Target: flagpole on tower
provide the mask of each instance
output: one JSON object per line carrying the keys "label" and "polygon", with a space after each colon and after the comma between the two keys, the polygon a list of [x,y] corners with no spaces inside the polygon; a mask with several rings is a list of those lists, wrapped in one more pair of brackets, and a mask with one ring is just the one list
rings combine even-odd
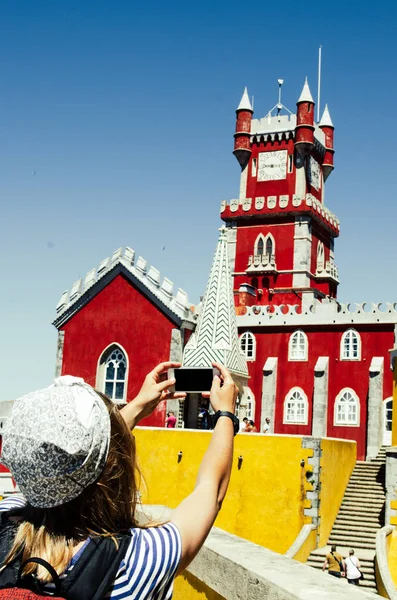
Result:
{"label": "flagpole on tower", "polygon": [[322,47],[320,44],[319,48],[318,61],[318,87],[317,108],[317,122],[321,121],[320,120],[320,103],[321,83],[321,72],[322,52]]}

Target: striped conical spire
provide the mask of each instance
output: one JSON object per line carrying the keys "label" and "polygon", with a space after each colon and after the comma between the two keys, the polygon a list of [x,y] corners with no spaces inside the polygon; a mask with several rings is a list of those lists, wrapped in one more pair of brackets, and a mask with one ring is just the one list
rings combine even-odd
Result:
{"label": "striped conical spire", "polygon": [[229,268],[228,252],[227,229],[222,226],[208,282],[195,332],[191,336],[184,350],[183,367],[209,367],[213,361],[219,362],[225,365],[233,374],[248,377],[248,371],[245,357],[240,353],[237,325],[233,295],[232,278]]}

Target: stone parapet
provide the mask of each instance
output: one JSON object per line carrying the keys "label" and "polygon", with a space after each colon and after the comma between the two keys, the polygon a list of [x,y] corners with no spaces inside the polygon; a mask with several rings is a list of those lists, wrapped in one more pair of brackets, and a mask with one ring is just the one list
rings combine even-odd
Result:
{"label": "stone parapet", "polygon": [[324,324],[328,325],[377,324],[381,323],[388,324],[397,324],[397,303],[360,303],[342,304],[333,299],[321,301],[314,301],[307,309],[303,309],[298,305],[257,305],[244,307],[244,314],[238,314],[237,321],[239,327],[272,326],[294,326],[301,327],[307,325],[317,325]]}

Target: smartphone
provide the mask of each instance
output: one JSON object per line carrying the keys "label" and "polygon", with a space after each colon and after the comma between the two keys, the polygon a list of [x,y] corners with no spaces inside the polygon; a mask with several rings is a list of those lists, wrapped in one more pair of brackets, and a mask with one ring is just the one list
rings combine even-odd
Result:
{"label": "smartphone", "polygon": [[168,373],[169,378],[175,377],[175,392],[200,393],[205,392],[209,392],[211,388],[213,379],[215,375],[220,375],[218,368],[194,367],[182,367],[175,369],[170,369]]}

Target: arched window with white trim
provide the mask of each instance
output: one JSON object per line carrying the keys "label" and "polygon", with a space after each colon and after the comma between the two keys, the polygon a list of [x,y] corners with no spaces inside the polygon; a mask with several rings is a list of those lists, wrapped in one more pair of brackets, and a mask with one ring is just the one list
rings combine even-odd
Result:
{"label": "arched window with white trim", "polygon": [[360,426],[360,401],[356,393],[351,388],[343,388],[336,398],[334,412],[334,426]]}
{"label": "arched window with white trim", "polygon": [[294,361],[306,361],[308,358],[308,339],[306,334],[301,330],[297,330],[291,334],[289,341],[289,360]]}
{"label": "arched window with white trim", "polygon": [[317,272],[321,273],[324,270],[325,266],[325,262],[324,245],[321,241],[319,241],[317,247]]}
{"label": "arched window with white trim", "polygon": [[97,387],[114,401],[118,403],[122,403],[126,402],[127,384],[127,372],[128,368],[126,354],[117,344],[113,344],[105,350],[100,358],[98,366]]}
{"label": "arched window with white trim", "polygon": [[348,329],[343,335],[341,341],[340,352],[340,356],[341,360],[361,360],[361,338],[358,332],[353,329]]}
{"label": "arched window with white trim", "polygon": [[308,424],[308,402],[307,397],[303,390],[298,387],[294,387],[289,392],[285,398],[284,405],[284,411],[283,424]]}
{"label": "arched window with white trim", "polygon": [[266,236],[259,234],[255,242],[254,249],[254,255],[267,256],[271,257],[271,256],[275,255],[275,241],[273,236],[269,232]]}
{"label": "arched window with white trim", "polygon": [[250,332],[248,331],[243,333],[240,337],[240,349],[245,358],[250,361],[254,361],[256,356],[256,341],[255,336]]}

